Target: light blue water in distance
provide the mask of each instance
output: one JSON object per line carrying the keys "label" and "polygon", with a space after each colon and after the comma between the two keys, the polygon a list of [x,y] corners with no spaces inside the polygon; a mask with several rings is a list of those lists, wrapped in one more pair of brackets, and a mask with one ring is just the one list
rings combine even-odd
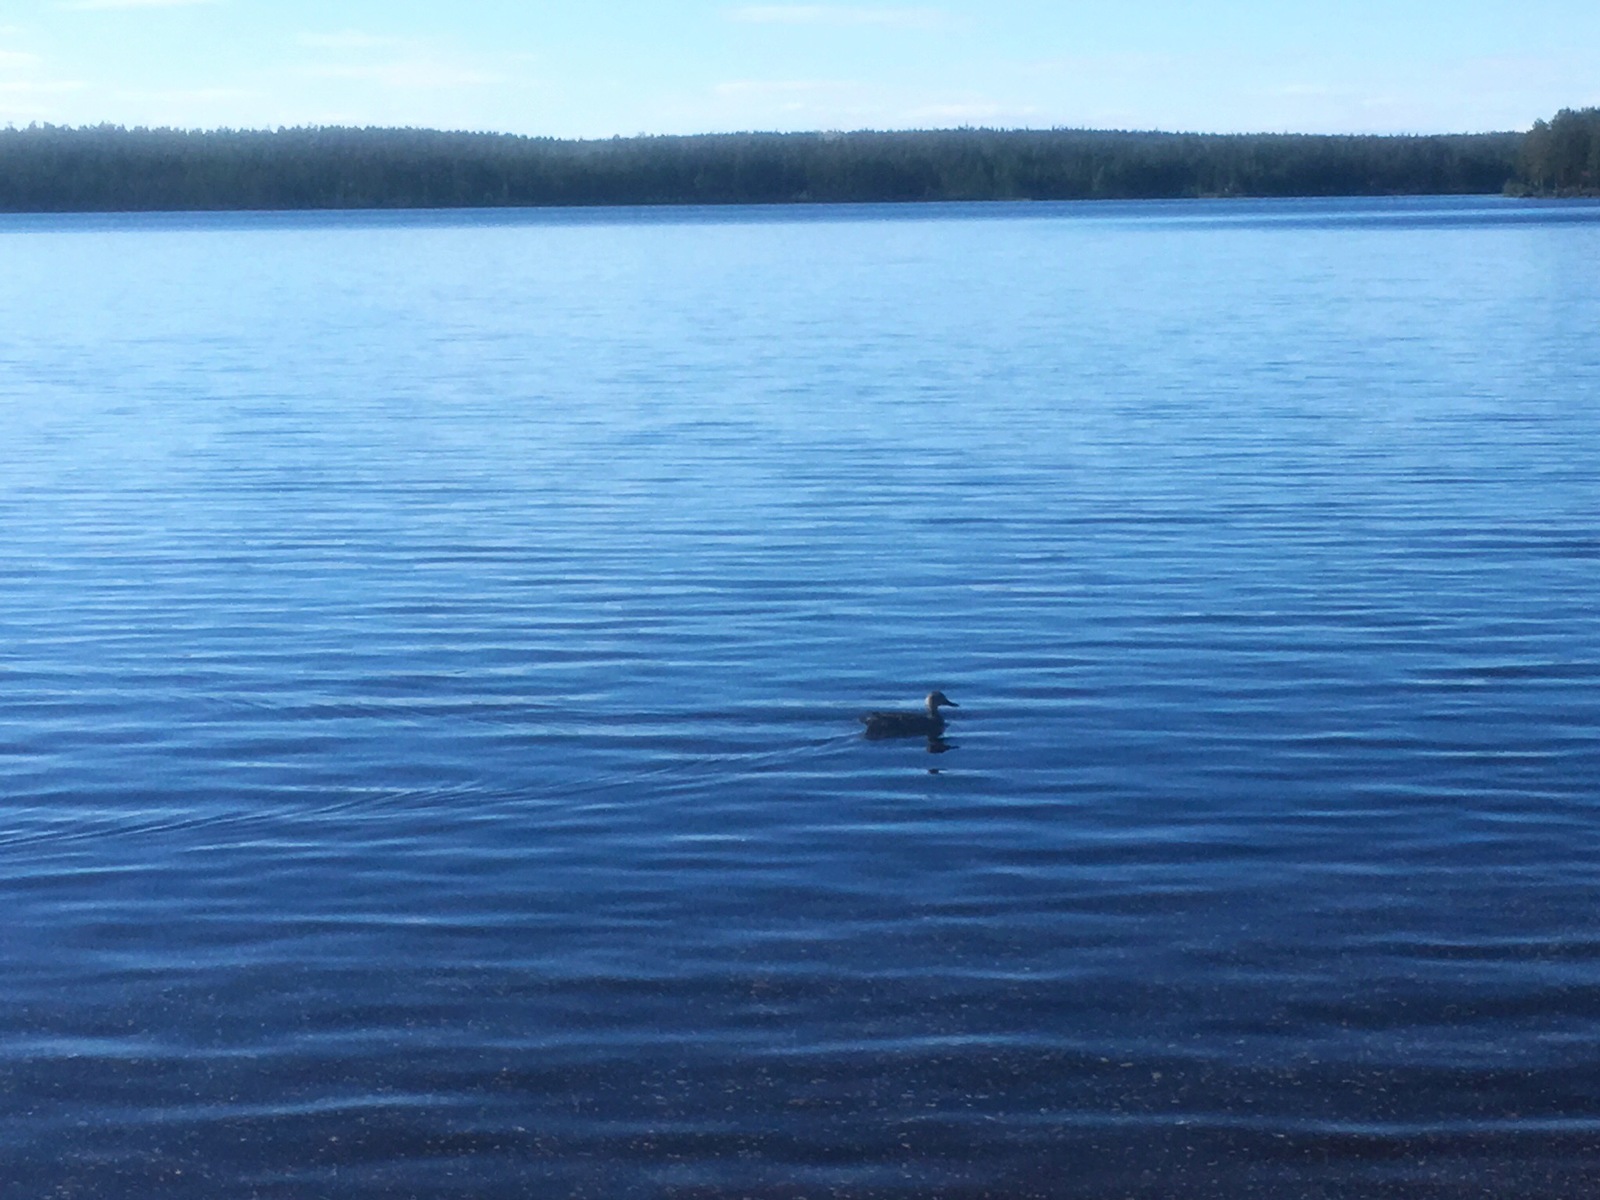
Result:
{"label": "light blue water in distance", "polygon": [[[1592,1194],[1600,1167],[1600,207],[1468,200],[2,219],[0,233],[0,1172],[10,1197],[1562,1197]],[[957,699],[946,750],[860,737],[860,709],[915,705],[931,686]]]}

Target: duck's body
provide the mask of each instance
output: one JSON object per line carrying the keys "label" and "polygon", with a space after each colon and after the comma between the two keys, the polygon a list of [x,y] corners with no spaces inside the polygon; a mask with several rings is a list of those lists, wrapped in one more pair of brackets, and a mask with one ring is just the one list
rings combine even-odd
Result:
{"label": "duck's body", "polygon": [[939,690],[927,695],[925,712],[874,711],[864,714],[859,718],[866,727],[865,736],[870,739],[905,737],[937,737],[944,732],[946,723],[939,711],[940,706],[959,707]]}

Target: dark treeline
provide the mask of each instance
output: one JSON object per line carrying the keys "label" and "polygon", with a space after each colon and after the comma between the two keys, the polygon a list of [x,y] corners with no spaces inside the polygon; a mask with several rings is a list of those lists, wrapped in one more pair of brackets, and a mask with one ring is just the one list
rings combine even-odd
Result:
{"label": "dark treeline", "polygon": [[1207,135],[1078,131],[949,131],[668,136],[579,141],[410,129],[297,128],[274,131],[186,131],[35,126],[0,130],[0,211],[283,209],[1044,199],[1079,199],[1499,193],[1513,176],[1525,136],[1512,133],[1434,136]]}
{"label": "dark treeline", "polygon": [[1563,109],[1550,122],[1538,121],[1526,138],[1518,160],[1518,176],[1511,189],[1526,194],[1551,195],[1600,195],[1600,107],[1579,110]]}

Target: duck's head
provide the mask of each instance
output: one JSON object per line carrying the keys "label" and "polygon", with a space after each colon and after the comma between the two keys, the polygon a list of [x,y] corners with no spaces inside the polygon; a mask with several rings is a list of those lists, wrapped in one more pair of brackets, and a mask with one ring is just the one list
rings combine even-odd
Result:
{"label": "duck's head", "polygon": [[941,691],[936,690],[928,694],[926,698],[926,704],[930,714],[937,715],[939,706],[959,707],[959,705],[952,701]]}

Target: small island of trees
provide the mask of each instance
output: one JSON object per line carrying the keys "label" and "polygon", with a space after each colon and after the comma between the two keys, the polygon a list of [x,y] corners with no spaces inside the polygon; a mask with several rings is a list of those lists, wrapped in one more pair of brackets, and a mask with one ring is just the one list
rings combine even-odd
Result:
{"label": "small island of trees", "polygon": [[577,140],[412,129],[300,128],[259,131],[38,127],[0,129],[0,211],[21,212],[802,203],[967,200],[1041,200],[1433,194],[1571,195],[1600,191],[1600,108],[1563,112],[1529,132],[1421,136],[1219,135],[1063,130],[986,130],[672,136]]}

